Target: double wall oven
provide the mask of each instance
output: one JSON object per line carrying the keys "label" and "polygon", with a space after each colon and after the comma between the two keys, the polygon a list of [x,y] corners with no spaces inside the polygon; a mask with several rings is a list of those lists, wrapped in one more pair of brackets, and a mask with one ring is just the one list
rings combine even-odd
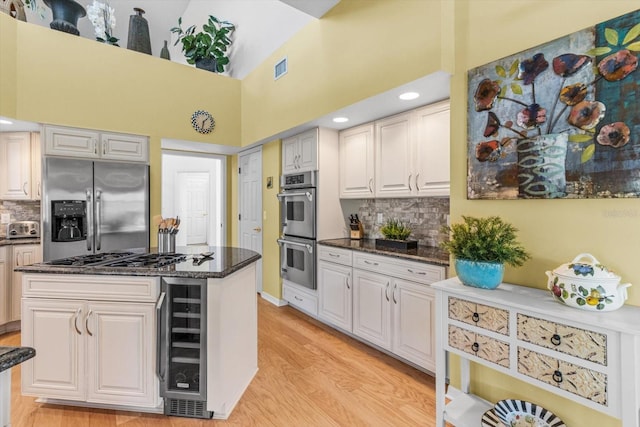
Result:
{"label": "double wall oven", "polygon": [[280,274],[282,278],[288,281],[310,289],[316,289],[316,214],[317,170],[292,174],[282,175],[280,184],[283,191],[277,195],[280,201],[282,233],[278,241],[280,248],[280,259],[281,263]]}

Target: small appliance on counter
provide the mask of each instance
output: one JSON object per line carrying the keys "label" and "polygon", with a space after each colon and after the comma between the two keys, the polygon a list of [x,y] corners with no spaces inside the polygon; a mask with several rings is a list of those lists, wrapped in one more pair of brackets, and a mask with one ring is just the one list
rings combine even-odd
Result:
{"label": "small appliance on counter", "polygon": [[350,222],[350,239],[359,240],[364,238],[364,232],[362,224],[359,219],[357,214],[353,214],[349,216]]}
{"label": "small appliance on counter", "polygon": [[36,238],[40,237],[40,226],[39,222],[35,221],[18,221],[7,224],[7,239],[17,239],[32,238]]}

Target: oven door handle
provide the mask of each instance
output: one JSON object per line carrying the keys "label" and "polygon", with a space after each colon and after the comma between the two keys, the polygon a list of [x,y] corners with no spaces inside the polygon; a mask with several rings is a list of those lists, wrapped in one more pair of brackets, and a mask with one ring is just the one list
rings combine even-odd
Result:
{"label": "oven door handle", "polygon": [[313,196],[310,192],[306,191],[308,192],[304,192],[284,193],[278,193],[277,196],[280,199],[287,197],[292,197],[305,196],[309,201],[313,201]]}
{"label": "oven door handle", "polygon": [[283,245],[290,245],[294,246],[305,247],[310,254],[314,253],[313,252],[313,246],[308,244],[296,242],[291,241],[283,239],[277,239],[278,244]]}
{"label": "oven door handle", "polygon": [[162,334],[162,321],[161,323],[162,315],[161,317],[162,307],[166,296],[166,292],[161,292],[158,298],[156,305],[157,336],[156,350],[156,373],[160,381],[164,383],[164,372],[162,372],[161,348]]}

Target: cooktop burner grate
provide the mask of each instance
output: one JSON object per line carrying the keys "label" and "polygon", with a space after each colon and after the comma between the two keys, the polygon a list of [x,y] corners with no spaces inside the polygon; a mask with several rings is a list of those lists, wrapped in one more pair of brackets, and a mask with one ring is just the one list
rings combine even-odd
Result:
{"label": "cooktop burner grate", "polygon": [[136,254],[132,252],[110,252],[108,253],[102,253],[87,255],[77,256],[54,260],[50,261],[44,264],[64,266],[85,266],[104,263],[129,257]]}
{"label": "cooktop burner grate", "polygon": [[181,262],[186,261],[186,255],[182,254],[167,254],[147,253],[143,254],[130,252],[115,252],[113,253],[104,253],[71,257],[51,261],[44,263],[50,265],[76,267],[86,266],[87,267],[123,267],[130,268],[134,267],[143,268],[157,268],[175,264]]}

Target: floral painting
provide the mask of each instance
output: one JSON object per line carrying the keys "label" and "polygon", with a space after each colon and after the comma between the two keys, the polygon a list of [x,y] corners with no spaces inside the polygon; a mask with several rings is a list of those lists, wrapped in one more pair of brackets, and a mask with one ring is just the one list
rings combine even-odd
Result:
{"label": "floral painting", "polygon": [[640,9],[528,50],[473,69],[468,72],[468,199],[574,198],[640,198],[640,72],[637,67],[640,50]]}

